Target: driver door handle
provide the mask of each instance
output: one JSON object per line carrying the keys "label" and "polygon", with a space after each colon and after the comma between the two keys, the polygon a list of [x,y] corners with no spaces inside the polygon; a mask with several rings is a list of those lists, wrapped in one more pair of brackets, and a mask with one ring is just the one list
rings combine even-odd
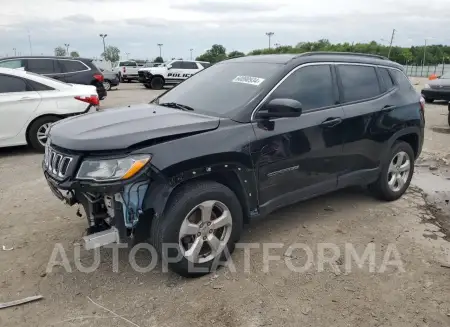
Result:
{"label": "driver door handle", "polygon": [[342,122],[342,119],[340,118],[329,118],[327,119],[321,123],[321,126],[324,127],[330,128],[336,126]]}

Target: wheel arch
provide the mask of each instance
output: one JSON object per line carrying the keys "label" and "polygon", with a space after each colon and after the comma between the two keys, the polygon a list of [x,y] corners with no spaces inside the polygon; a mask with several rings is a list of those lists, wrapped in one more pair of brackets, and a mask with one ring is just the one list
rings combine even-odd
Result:
{"label": "wheel arch", "polygon": [[45,114],[36,117],[31,120],[28,124],[25,131],[25,136],[27,144],[30,145],[29,135],[29,131],[34,122],[45,117],[55,117],[59,119],[61,119],[65,118],[64,116],[55,114]]}
{"label": "wheel arch", "polygon": [[160,177],[153,180],[143,200],[142,208],[144,212],[150,211],[152,214],[161,215],[175,193],[177,189],[193,181],[206,180],[214,181],[224,185],[231,189],[236,195],[243,209],[244,222],[248,222],[252,214],[257,208],[257,188],[254,176],[253,171],[238,162],[229,162],[225,163],[219,163],[202,166],[182,171],[169,177],[161,177],[168,176],[163,172],[159,172]]}

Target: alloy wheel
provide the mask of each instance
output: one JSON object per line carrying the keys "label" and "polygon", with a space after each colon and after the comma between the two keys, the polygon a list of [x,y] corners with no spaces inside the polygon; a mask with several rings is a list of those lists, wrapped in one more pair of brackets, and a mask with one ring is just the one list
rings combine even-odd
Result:
{"label": "alloy wheel", "polygon": [[394,192],[399,192],[403,188],[407,181],[410,173],[411,167],[411,161],[407,153],[403,151],[396,154],[391,161],[388,171],[388,185],[390,189]]}
{"label": "alloy wheel", "polygon": [[45,145],[47,141],[48,134],[51,123],[46,123],[42,125],[41,125],[38,130],[37,133],[37,139],[41,145],[45,146]]}
{"label": "alloy wheel", "polygon": [[183,256],[189,261],[193,263],[202,263],[210,261],[222,253],[228,242],[231,235],[232,227],[232,218],[231,213],[227,206],[219,201],[212,200],[205,201],[194,207],[186,216],[181,225],[179,233],[179,245]]}

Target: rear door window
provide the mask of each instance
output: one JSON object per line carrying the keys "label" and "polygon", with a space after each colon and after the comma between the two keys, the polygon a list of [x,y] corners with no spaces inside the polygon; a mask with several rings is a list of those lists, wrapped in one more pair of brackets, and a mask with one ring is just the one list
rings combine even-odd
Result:
{"label": "rear door window", "polygon": [[62,68],[62,72],[67,73],[78,72],[88,70],[88,68],[82,62],[75,60],[60,60],[59,62]]}
{"label": "rear door window", "polygon": [[29,91],[29,90],[26,83],[23,79],[17,77],[6,75],[0,75],[0,94],[3,93],[11,93],[24,92]]}
{"label": "rear door window", "polygon": [[52,59],[27,59],[28,64],[27,65],[27,70],[38,74],[53,74],[62,73],[61,69],[56,60]]}
{"label": "rear door window", "polygon": [[337,65],[337,67],[342,87],[344,102],[350,102],[368,99],[375,97],[381,94],[378,78],[374,67],[358,65]]}

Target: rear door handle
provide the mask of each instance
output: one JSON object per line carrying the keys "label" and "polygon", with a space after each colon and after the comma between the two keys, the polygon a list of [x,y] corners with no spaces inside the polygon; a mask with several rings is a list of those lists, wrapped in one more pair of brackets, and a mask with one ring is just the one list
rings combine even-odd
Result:
{"label": "rear door handle", "polygon": [[321,126],[324,127],[330,128],[336,126],[342,122],[342,119],[340,118],[329,118],[327,119],[321,123]]}
{"label": "rear door handle", "polygon": [[392,111],[394,108],[395,110],[395,106],[391,105],[387,105],[385,106],[384,106],[382,110],[387,111]]}

